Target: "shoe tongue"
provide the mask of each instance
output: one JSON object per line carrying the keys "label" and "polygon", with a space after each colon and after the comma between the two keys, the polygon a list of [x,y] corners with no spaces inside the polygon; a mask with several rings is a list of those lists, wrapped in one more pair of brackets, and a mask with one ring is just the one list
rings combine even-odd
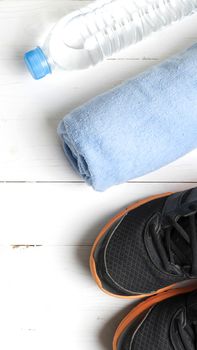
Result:
{"label": "shoe tongue", "polygon": [[[186,270],[191,268],[192,260],[192,251],[191,246],[181,235],[176,229],[173,229],[171,235],[171,243],[172,251],[174,255],[174,259],[176,264],[182,267],[185,267]],[[188,228],[188,218],[180,218],[179,223],[186,232],[187,232]]]}
{"label": "shoe tongue", "polygon": [[190,322],[197,323],[197,291],[196,291],[192,293],[188,296],[187,303],[187,315],[188,319]]}

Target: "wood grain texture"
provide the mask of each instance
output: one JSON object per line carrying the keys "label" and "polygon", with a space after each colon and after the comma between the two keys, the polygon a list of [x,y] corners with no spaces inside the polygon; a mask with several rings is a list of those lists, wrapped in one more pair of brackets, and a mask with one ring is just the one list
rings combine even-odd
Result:
{"label": "wood grain texture", "polygon": [[56,134],[57,124],[66,113],[98,94],[110,89],[154,64],[195,42],[197,38],[196,15],[158,33],[136,45],[107,60],[93,69],[83,71],[58,74],[36,82],[27,73],[22,59],[24,52],[41,43],[51,27],[62,15],[89,3],[88,1],[64,0],[1,0],[0,5],[0,201],[0,279],[1,283],[0,296],[0,348],[7,350],[17,349],[24,350],[58,349],[81,350],[109,350],[115,328],[132,306],[129,302],[113,299],[100,292],[90,276],[88,261],[91,246],[97,234],[110,217],[130,203],[153,194],[169,191],[177,191],[196,186],[197,180],[197,151],[192,152],[179,160],[164,168],[134,181],[111,189],[104,193],[97,193],[83,183],[70,167],[65,159]]}
{"label": "wood grain texture", "polygon": [[60,350],[93,349],[98,350],[111,348],[111,340],[116,327],[125,313],[130,310],[130,303],[107,296],[100,292],[90,277],[87,258],[89,253],[89,248],[81,247],[80,252],[74,247],[42,247],[38,248],[0,248],[0,276],[1,280],[0,317],[0,327],[1,331],[0,344],[1,348],[8,350],[15,348],[23,350],[47,349],[52,350],[56,349]]}
{"label": "wood grain texture", "polygon": [[103,193],[97,193],[82,183],[75,184],[41,183],[24,183],[18,184],[14,183],[10,184],[0,184],[0,211],[1,215],[0,224],[0,246],[15,245],[50,245],[83,246],[85,245],[90,246],[105,223],[118,212],[134,202],[149,196],[160,193],[178,191],[196,186],[193,184],[152,184],[124,184],[113,188]]}
{"label": "wood grain texture", "polygon": [[[22,57],[25,51],[41,43],[51,27],[61,16],[89,2],[83,1],[70,1],[62,0],[50,1],[46,0],[26,1],[0,1],[0,111],[0,181],[79,181],[78,177],[72,170],[63,155],[56,134],[56,130],[59,120],[71,110],[98,94],[119,84],[124,80],[133,76],[150,66],[186,47],[196,41],[197,35],[196,23],[197,15],[192,16],[178,23],[151,36],[142,42],[133,46],[92,69],[76,72],[67,72],[47,77],[39,82],[32,79],[26,70]],[[197,177],[196,166],[197,152],[195,151],[177,162],[160,171],[149,175],[138,181],[195,181]]]}

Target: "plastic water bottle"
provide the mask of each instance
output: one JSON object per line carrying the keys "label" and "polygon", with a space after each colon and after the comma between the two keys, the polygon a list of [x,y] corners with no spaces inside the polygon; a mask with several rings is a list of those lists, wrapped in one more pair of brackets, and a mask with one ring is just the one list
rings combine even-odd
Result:
{"label": "plastic water bottle", "polygon": [[91,3],[87,6],[64,17],[54,26],[43,46],[30,51],[25,54],[25,61],[29,70],[35,79],[39,79],[53,72],[57,69],[67,70],[73,70],[84,69],[93,66],[117,52],[141,40],[149,34],[180,19],[193,13],[197,10],[197,0],[98,0]]}

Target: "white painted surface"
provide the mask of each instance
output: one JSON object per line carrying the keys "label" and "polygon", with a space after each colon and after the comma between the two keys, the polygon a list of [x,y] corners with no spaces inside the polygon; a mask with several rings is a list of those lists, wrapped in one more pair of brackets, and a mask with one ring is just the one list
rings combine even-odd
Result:
{"label": "white painted surface", "polygon": [[104,223],[119,210],[134,201],[152,194],[168,191],[174,191],[196,186],[197,181],[197,150],[174,163],[156,172],[134,181],[111,189],[104,193],[97,193],[82,183],[79,177],[74,173],[65,160],[56,135],[57,123],[67,112],[99,93],[105,91],[162,59],[195,42],[197,38],[196,15],[186,19],[182,22],[160,32],[93,69],[50,77],[38,82],[33,81],[26,71],[22,59],[23,52],[38,44],[52,24],[62,15],[87,3],[86,1],[46,0],[8,0],[0,2],[0,211],[1,215],[0,220],[0,348],[7,350],[45,349],[94,350],[110,349],[112,336],[116,326],[128,309],[129,303],[106,296],[98,290],[91,278],[88,267],[88,259],[91,244]]}

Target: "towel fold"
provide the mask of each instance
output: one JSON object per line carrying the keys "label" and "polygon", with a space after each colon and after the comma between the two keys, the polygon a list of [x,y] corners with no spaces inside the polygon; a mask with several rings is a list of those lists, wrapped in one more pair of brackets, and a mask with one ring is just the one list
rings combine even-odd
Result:
{"label": "towel fold", "polygon": [[70,162],[85,181],[99,191],[103,191],[112,186],[149,173],[175,160],[197,147],[197,43],[188,50],[154,67],[110,91],[93,99],[89,102],[68,114],[59,124],[58,131],[62,141],[65,153]]}

